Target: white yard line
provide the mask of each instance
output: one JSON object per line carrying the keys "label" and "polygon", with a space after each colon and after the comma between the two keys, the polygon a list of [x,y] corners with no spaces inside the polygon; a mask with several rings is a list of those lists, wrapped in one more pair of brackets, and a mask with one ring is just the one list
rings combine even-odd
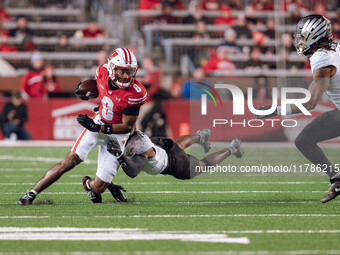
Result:
{"label": "white yard line", "polygon": [[[128,204],[150,205],[159,204],[166,204],[170,205],[177,204],[259,204],[259,202],[251,201],[189,201],[167,202],[163,202],[158,201],[154,202],[128,202]],[[262,202],[260,203],[271,204],[319,204],[320,202],[316,200],[314,201],[270,201]],[[57,202],[53,204],[62,205],[89,204],[89,202]],[[12,203],[0,203],[0,205],[15,205],[18,203],[14,202]],[[110,201],[107,203],[116,203],[116,201]],[[332,203],[339,203],[340,201],[335,201]]]}
{"label": "white yard line", "polygon": [[[59,158],[45,157],[41,157],[23,156],[5,155],[0,155],[0,161],[13,161],[38,162],[36,161],[43,162],[52,162],[54,163],[62,161],[65,158]],[[85,160],[84,164],[96,164],[97,162],[96,160],[92,160],[88,159],[86,160]]]}
{"label": "white yard line", "polygon": [[[277,191],[269,190],[260,191],[258,190],[244,190],[236,191],[232,190],[234,191],[140,191],[130,192],[130,194],[232,194],[237,193],[235,194],[242,193],[319,193],[327,191],[325,190],[318,190],[308,191],[304,190],[292,191],[285,191],[275,190]],[[44,192],[41,194],[56,195],[83,195],[87,193],[83,192]],[[24,194],[21,192],[4,192],[1,194],[8,195],[17,195]],[[29,185],[31,184],[26,184]]]}
{"label": "white yard line", "polygon": [[[29,178],[34,176],[32,175],[1,175],[1,177],[6,178]],[[5,185],[7,184],[0,183],[0,185]],[[1,173],[1,169],[0,171]]]}
{"label": "white yard line", "polygon": [[[329,182],[240,182],[231,182],[225,181],[227,182],[183,182],[179,183],[175,182],[134,182],[136,183],[130,182],[121,182],[118,184],[123,185],[178,185],[176,184],[183,185],[232,185],[247,184],[264,185],[268,184],[269,185],[296,185],[325,184],[329,184]],[[34,185],[37,183],[0,183],[0,186],[6,186],[27,185]],[[79,182],[68,182],[70,183],[60,182],[55,183],[52,185],[77,185],[81,184],[80,180]],[[12,175],[14,176],[7,175],[10,177],[24,177],[21,175]],[[30,178],[33,175],[29,175]],[[6,174],[5,176],[2,177],[6,177]]]}
{"label": "white yard line", "polygon": [[57,141],[47,140],[43,140],[37,141],[39,140],[29,141],[7,141],[1,140],[0,143],[0,147],[71,147],[74,143],[74,141]]}
{"label": "white yard line", "polygon": [[[70,147],[74,144],[75,140],[69,141],[60,141],[46,140],[24,141],[8,141],[0,140],[0,147]],[[293,142],[242,142],[242,146],[246,148],[297,148]],[[326,148],[339,148],[340,144],[335,142],[336,143],[329,143],[320,143],[321,147]],[[219,147],[225,147],[226,142],[211,142],[211,148]],[[192,147],[199,147],[195,143]]]}
{"label": "white yard line", "polygon": [[[178,251],[174,252],[164,251],[143,251],[125,252],[119,251],[119,255],[129,255],[133,254],[144,255],[160,255],[158,254],[167,255],[208,255],[206,254],[213,255],[317,255],[322,254],[327,255],[336,254],[340,254],[340,250],[298,250],[276,251],[269,250],[253,251],[235,251],[229,250],[227,251],[206,251],[202,252],[192,251],[188,251],[182,252]],[[112,255],[112,252],[94,252],[75,251],[71,252],[25,252],[24,255]],[[20,255],[23,253],[14,253],[16,252],[6,253],[0,252],[0,255]]]}
{"label": "white yard line", "polygon": [[246,237],[229,237],[225,234],[207,233],[179,231],[174,232],[156,231],[149,231],[145,229],[131,228],[132,229],[126,228],[122,229],[118,228],[102,229],[62,228],[42,228],[40,231],[39,228],[0,228],[0,240],[71,240],[106,241],[113,241],[136,240],[175,240],[197,242],[229,243],[244,244],[249,244],[250,240]]}
{"label": "white yard line", "polygon": [[[234,251],[228,250],[230,251],[215,251],[195,252],[191,251],[181,252],[170,252],[146,251],[140,252],[136,254],[145,255],[160,255],[158,254],[167,255],[208,255],[206,254],[213,255],[317,255],[322,254],[326,255],[333,254],[340,254],[340,250],[302,250],[280,251],[265,250],[257,251]],[[81,255],[109,255],[107,254],[84,254],[82,253]],[[81,254],[68,254],[71,255],[79,255]],[[126,254],[122,254],[120,255],[124,255]]]}
{"label": "white yard line", "polygon": [[189,215],[115,215],[93,216],[24,216],[0,216],[0,219],[23,219],[28,218],[32,219],[51,218],[92,218],[90,217],[97,218],[212,218],[235,217],[340,217],[340,214],[208,214],[194,215]]}
{"label": "white yard line", "polygon": [[[128,215],[96,216],[93,217],[97,218],[192,218],[203,218],[210,217],[208,218],[221,217],[340,217],[340,214],[219,214],[217,215],[206,214],[202,215]],[[69,217],[67,216],[63,216],[67,218]]]}

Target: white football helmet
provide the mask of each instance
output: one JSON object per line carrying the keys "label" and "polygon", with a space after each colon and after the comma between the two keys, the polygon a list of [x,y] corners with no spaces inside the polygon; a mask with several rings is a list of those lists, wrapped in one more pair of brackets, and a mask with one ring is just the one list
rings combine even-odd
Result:
{"label": "white football helmet", "polygon": [[298,55],[306,55],[310,54],[311,50],[320,46],[320,43],[325,42],[330,42],[332,39],[332,30],[331,23],[328,19],[321,15],[312,14],[314,15],[309,15],[302,18],[297,25],[294,33],[295,41],[295,45]]}
{"label": "white football helmet", "polygon": [[133,84],[138,67],[137,60],[135,56],[129,49],[125,48],[117,48],[111,53],[109,57],[107,66],[108,74],[111,80],[120,88],[124,89],[129,87]]}

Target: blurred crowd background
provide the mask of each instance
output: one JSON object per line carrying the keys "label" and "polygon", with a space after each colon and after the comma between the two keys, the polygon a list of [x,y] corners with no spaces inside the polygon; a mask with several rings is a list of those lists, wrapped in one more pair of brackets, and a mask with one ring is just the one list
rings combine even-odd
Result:
{"label": "blurred crowd background", "polygon": [[[147,115],[141,124],[146,128],[150,126],[147,118],[161,119],[163,134],[166,127],[165,112],[161,110],[163,100],[174,100],[199,98],[201,91],[197,91],[191,86],[190,79],[200,80],[212,83],[229,78],[233,81],[241,81],[244,91],[251,85],[254,89],[254,97],[258,100],[271,99],[271,86],[289,86],[298,78],[311,78],[309,62],[307,57],[298,57],[295,51],[293,34],[296,24],[301,17],[313,13],[321,14],[332,20],[334,39],[340,39],[340,1],[334,0],[128,0],[1,0],[0,5],[0,82],[1,102],[6,103],[12,95],[17,98],[19,93],[24,102],[37,99],[48,100],[55,98],[73,98],[73,90],[78,81],[93,76],[96,67],[107,61],[108,54],[117,47],[127,47],[135,53],[139,63],[138,79],[148,88],[151,115]],[[309,79],[305,81],[301,86],[308,86]],[[160,115],[154,116],[152,110]],[[223,99],[228,100],[228,94]],[[8,116],[2,116],[6,121]]]}

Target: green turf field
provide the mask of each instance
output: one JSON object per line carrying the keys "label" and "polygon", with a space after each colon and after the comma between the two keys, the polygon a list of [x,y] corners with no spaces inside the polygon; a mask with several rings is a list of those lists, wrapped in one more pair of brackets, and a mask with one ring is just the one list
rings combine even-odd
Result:
{"label": "green turf field", "polygon": [[[127,188],[129,203],[115,203],[110,193],[103,193],[103,204],[92,204],[83,189],[81,182],[83,175],[95,176],[96,166],[96,152],[91,153],[88,164],[82,164],[65,175],[57,182],[36,198],[35,205],[25,207],[16,205],[18,198],[38,180],[52,164],[65,156],[69,148],[62,147],[40,148],[0,147],[0,253],[55,254],[70,252],[77,254],[105,254],[112,252],[119,254],[299,254],[340,254],[340,198],[326,204],[319,203],[328,188],[327,178],[317,174],[307,174],[308,178],[302,178],[303,174],[277,175],[263,174],[250,175],[206,174],[189,181],[181,181],[165,176],[149,176],[143,173],[134,179],[129,179],[121,170],[114,181]],[[244,157],[240,160],[232,158],[224,163],[239,166],[243,165],[278,164],[302,164],[307,163],[296,149],[260,148],[246,148]],[[339,161],[339,149],[325,149],[333,162]],[[202,156],[201,149],[197,147],[191,153]]]}

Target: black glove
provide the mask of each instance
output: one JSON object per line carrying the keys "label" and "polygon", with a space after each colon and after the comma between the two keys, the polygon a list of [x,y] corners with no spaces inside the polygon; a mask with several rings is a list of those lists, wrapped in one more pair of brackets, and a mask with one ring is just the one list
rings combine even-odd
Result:
{"label": "black glove", "polygon": [[112,182],[108,187],[108,188],[112,195],[118,203],[119,202],[127,202],[127,200],[123,194],[122,195],[122,191],[126,192],[126,191],[122,186],[113,184]]}
{"label": "black glove", "polygon": [[82,126],[90,131],[95,132],[99,132],[101,129],[101,125],[97,124],[90,118],[85,114],[86,115],[80,114],[77,117],[77,119],[78,123],[82,125]]}
{"label": "black glove", "polygon": [[[277,110],[275,109],[276,110],[272,113],[268,115],[258,115],[254,114],[254,116],[256,119],[260,119],[269,118],[277,115]],[[271,106],[261,106],[255,109],[259,110],[267,110],[271,108]]]}
{"label": "black glove", "polygon": [[79,90],[79,86],[80,86],[82,82],[80,81],[77,85],[75,90],[74,92],[76,96],[82,100],[87,100],[89,99],[86,95],[82,94],[83,93]]}
{"label": "black glove", "polygon": [[109,152],[117,158],[121,157],[122,153],[120,146],[117,140],[110,140],[107,145],[107,148],[108,152]]}

